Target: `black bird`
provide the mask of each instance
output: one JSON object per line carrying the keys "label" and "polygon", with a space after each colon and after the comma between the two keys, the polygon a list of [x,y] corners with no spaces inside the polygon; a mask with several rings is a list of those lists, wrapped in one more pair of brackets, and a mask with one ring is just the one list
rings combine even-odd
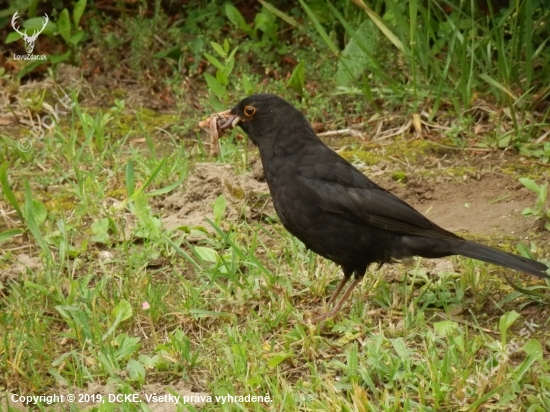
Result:
{"label": "black bird", "polygon": [[245,98],[229,111],[220,113],[226,121],[219,127],[221,131],[240,126],[258,148],[276,212],[286,229],[304,243],[306,247],[341,266],[344,276],[328,304],[333,302],[353,275],[354,280],[333,309],[314,320],[319,321],[334,316],[362,278],[371,263],[382,264],[417,255],[427,258],[438,258],[451,255],[462,255],[530,274],[542,278],[550,278],[547,273],[548,267],[542,263],[466,240],[436,225],[405,202],[374,183],[320,140],[302,113],[282,98],[269,94],[257,94]]}

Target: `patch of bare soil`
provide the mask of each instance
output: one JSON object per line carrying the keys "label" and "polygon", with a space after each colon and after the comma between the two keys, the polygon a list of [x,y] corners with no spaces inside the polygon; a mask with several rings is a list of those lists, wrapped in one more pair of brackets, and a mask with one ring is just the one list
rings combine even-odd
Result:
{"label": "patch of bare soil", "polygon": [[405,186],[400,185],[388,178],[379,179],[378,183],[382,186],[407,202],[430,219],[445,229],[452,231],[468,232],[481,235],[505,234],[510,235],[518,235],[526,233],[533,226],[533,221],[520,214],[526,208],[534,205],[536,197],[533,193],[507,175],[494,173],[480,175],[479,179],[473,178],[468,178],[462,182],[454,181],[423,180],[416,178],[411,179]]}
{"label": "patch of bare soil", "polygon": [[27,268],[32,270],[36,270],[42,268],[41,260],[37,257],[31,257],[26,254],[20,254],[16,256],[16,262],[10,267],[1,271],[0,272],[0,284],[5,283],[19,279],[20,275],[25,272]]}
{"label": "patch of bare soil", "polygon": [[205,218],[214,221],[213,205],[217,197],[223,194],[226,199],[225,219],[231,221],[255,219],[271,215],[275,213],[269,197],[267,184],[256,179],[252,173],[237,175],[232,165],[214,163],[199,163],[184,184],[185,192],[176,192],[155,205],[163,210],[163,224],[168,229],[180,226],[202,226],[208,230],[212,230]]}

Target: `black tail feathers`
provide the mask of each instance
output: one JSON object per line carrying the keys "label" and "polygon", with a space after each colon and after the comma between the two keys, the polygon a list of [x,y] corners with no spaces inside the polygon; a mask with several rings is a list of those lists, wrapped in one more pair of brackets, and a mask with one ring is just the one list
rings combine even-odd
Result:
{"label": "black tail feathers", "polygon": [[465,241],[462,245],[455,250],[455,253],[465,256],[508,268],[527,273],[542,278],[550,278],[548,271],[549,268],[544,264],[524,257],[488,247],[471,241]]}

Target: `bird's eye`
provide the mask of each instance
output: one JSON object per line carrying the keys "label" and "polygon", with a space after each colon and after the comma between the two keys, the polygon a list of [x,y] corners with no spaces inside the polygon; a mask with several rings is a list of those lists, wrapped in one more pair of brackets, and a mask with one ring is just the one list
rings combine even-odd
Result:
{"label": "bird's eye", "polygon": [[251,117],[255,115],[256,111],[256,108],[252,106],[246,106],[244,109],[244,113],[247,117]]}

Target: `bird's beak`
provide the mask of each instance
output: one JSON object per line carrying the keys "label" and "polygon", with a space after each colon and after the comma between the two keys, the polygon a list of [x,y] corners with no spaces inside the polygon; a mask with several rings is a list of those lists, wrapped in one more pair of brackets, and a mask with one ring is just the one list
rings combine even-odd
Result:
{"label": "bird's beak", "polygon": [[237,125],[241,120],[239,116],[234,114],[231,114],[229,110],[225,112],[221,112],[226,115],[224,116],[227,120],[219,127],[220,131],[229,130],[235,128]]}
{"label": "bird's beak", "polygon": [[205,130],[211,133],[220,134],[225,130],[229,130],[235,127],[241,120],[239,116],[231,113],[231,110],[227,110],[227,111],[216,113],[209,116],[206,120],[199,122],[199,126]]}

